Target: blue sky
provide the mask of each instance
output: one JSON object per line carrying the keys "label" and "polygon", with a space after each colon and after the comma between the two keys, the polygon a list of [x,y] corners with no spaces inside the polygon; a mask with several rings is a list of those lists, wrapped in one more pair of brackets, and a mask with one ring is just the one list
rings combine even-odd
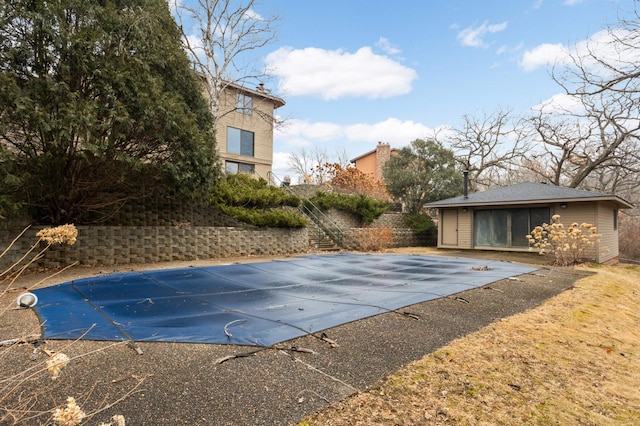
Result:
{"label": "blue sky", "polygon": [[291,173],[287,165],[289,153],[319,147],[330,154],[345,150],[350,159],[375,148],[378,141],[388,142],[394,147],[404,146],[416,138],[427,137],[442,126],[461,127],[463,115],[480,116],[502,109],[520,114],[562,92],[549,76],[550,65],[561,58],[564,53],[582,45],[632,9],[634,0],[263,0],[254,11],[263,16],[279,15],[277,41],[256,53],[256,58],[273,71],[273,77],[265,86],[287,103],[276,112],[287,120],[285,126],[275,132],[273,173],[281,177]]}

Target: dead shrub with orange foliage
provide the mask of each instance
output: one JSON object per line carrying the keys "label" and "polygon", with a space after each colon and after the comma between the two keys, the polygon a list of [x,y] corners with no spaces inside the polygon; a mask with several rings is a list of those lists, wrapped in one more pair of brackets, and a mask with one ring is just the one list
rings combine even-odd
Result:
{"label": "dead shrub with orange foliage", "polygon": [[357,235],[357,243],[361,251],[381,251],[392,246],[393,242],[393,233],[391,228],[387,227],[382,227],[380,228],[363,228],[358,230]]}
{"label": "dead shrub with orange foliage", "polygon": [[366,195],[379,200],[386,201],[393,201],[387,190],[384,183],[350,165],[344,166],[337,163],[327,163],[318,167],[325,175],[329,177],[329,182],[334,191],[352,194],[359,194]]}

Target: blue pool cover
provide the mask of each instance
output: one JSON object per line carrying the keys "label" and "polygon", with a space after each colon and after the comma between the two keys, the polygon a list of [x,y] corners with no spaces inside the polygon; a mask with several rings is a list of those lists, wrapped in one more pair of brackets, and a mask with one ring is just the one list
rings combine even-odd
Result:
{"label": "blue pool cover", "polygon": [[75,280],[35,291],[39,301],[35,308],[43,323],[45,339],[72,339],[186,342],[267,346],[363,318],[398,309],[417,303],[450,295],[516,275],[531,272],[534,268],[503,262],[432,256],[383,254],[339,254],[306,256],[271,262],[120,273]]}

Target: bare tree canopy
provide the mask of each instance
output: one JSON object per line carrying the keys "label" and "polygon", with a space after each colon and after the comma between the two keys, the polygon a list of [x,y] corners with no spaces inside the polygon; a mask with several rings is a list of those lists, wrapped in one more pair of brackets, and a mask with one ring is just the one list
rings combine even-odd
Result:
{"label": "bare tree canopy", "polygon": [[585,95],[593,95],[601,93],[614,93],[636,97],[640,94],[640,57],[638,48],[640,47],[640,17],[637,6],[634,1],[634,9],[629,18],[620,18],[616,25],[610,26],[596,38],[592,38],[582,49],[575,49],[574,53],[570,55],[568,65],[554,71],[553,76],[554,80],[565,89],[567,93],[580,96]]}
{"label": "bare tree canopy", "polygon": [[[551,183],[562,184],[572,187],[589,186],[601,190],[614,192],[622,177],[635,178],[640,170],[640,164],[638,153],[640,146],[638,139],[640,128],[640,106],[632,102],[622,102],[618,95],[611,96],[607,93],[597,93],[590,95],[573,96],[576,102],[571,109],[559,110],[553,107],[551,113],[542,108],[530,120],[540,142],[539,149],[529,157],[538,167],[541,176],[546,176]],[[587,179],[596,176],[617,176],[617,179]]]}
{"label": "bare tree canopy", "polygon": [[[269,77],[265,69],[257,68],[257,61],[251,59],[251,53],[273,42],[276,37],[276,25],[279,19],[277,16],[263,17],[256,12],[255,7],[259,4],[254,0],[239,1],[229,0],[197,0],[193,6],[174,0],[170,0],[174,7],[176,19],[183,35],[183,41],[196,70],[205,81],[210,108],[214,121],[234,110],[226,111],[220,110],[220,101],[223,91],[234,85],[249,87],[262,83]],[[273,116],[263,118],[273,121]]]}
{"label": "bare tree canopy", "polygon": [[529,121],[537,144],[526,163],[530,170],[552,183],[616,193],[627,193],[640,185],[640,17],[635,11],[633,19],[621,19],[616,26],[599,33],[583,46],[576,46],[562,64],[553,69],[552,77],[565,92],[538,108]]}
{"label": "bare tree canopy", "polygon": [[519,121],[514,119],[509,111],[499,110],[493,114],[480,117],[468,115],[463,116],[464,123],[462,129],[453,129],[445,134],[437,135],[437,139],[451,148],[461,169],[469,171],[470,181],[470,190],[475,191],[491,187],[502,183],[527,150],[527,141],[523,126],[521,126]]}
{"label": "bare tree canopy", "polygon": [[299,181],[304,183],[323,184],[330,180],[332,176],[324,165],[331,164],[336,164],[342,167],[346,167],[350,164],[347,151],[343,148],[333,154],[329,154],[326,148],[316,147],[309,149],[303,147],[297,152],[290,153],[288,159],[288,166],[298,177]]}

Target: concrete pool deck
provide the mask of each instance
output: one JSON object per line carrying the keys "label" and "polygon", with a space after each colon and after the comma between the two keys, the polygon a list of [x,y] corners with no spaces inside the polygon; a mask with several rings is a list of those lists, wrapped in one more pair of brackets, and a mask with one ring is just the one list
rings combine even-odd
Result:
{"label": "concrete pool deck", "polygon": [[[293,425],[309,414],[372,384],[412,361],[418,359],[457,338],[479,329],[495,321],[526,310],[567,289],[587,274],[568,268],[542,268],[536,271],[459,293],[454,297],[445,297],[415,304],[403,309],[412,316],[390,312],[347,323],[324,331],[325,340],[309,335],[284,342],[269,349],[234,345],[139,342],[143,355],[139,355],[128,347],[107,342],[51,340],[46,343],[47,349],[79,357],[63,370],[60,378],[45,391],[49,397],[41,399],[42,404],[54,401],[63,404],[67,396],[75,396],[87,411],[96,410],[104,400],[114,400],[144,380],[134,392],[117,405],[96,415],[90,423],[106,422],[112,414],[123,414],[131,425]],[[12,338],[19,329],[26,334],[38,328],[37,318],[31,310],[9,311],[0,319],[4,325],[2,338]],[[12,369],[19,369],[28,364],[33,351],[33,345],[23,345],[15,348],[3,358],[3,364]],[[38,360],[43,361],[47,357],[40,351]],[[16,324],[10,328],[7,319]]]}

